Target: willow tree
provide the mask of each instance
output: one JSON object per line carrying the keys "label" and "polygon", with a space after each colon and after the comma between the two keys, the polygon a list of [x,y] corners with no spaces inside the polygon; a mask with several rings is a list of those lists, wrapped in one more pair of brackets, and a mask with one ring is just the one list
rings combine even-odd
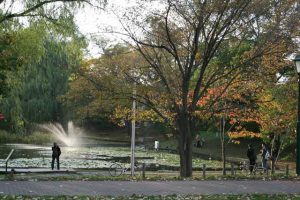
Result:
{"label": "willow tree", "polygon": [[81,37],[75,32],[70,31],[63,34],[52,29],[50,34],[46,32],[50,30],[48,26],[45,29],[45,23],[31,23],[29,27],[15,30],[5,34],[3,38],[12,38],[9,42],[10,45],[1,46],[0,42],[0,47],[4,47],[0,53],[0,55],[4,55],[0,60],[3,61],[0,66],[0,79],[3,84],[3,90],[0,91],[0,109],[7,119],[3,124],[6,128],[14,132],[23,132],[30,124],[48,121],[56,121],[61,120],[63,116],[61,106],[57,99],[58,96],[66,92],[69,79],[72,70],[78,66],[83,56],[81,49],[85,47],[85,43]]}
{"label": "willow tree", "polygon": [[[27,114],[22,113],[22,99],[20,99],[21,93],[21,89],[24,85],[22,81],[24,81],[24,74],[40,64],[49,70],[51,64],[55,66],[56,62],[62,61],[61,57],[63,49],[52,49],[52,56],[58,51],[55,59],[48,61],[45,54],[50,52],[49,48],[44,46],[45,38],[48,32],[58,38],[73,38],[79,35],[74,24],[74,10],[86,5],[90,5],[102,8],[106,4],[105,0],[101,0],[97,1],[93,0],[0,0],[0,103],[1,111],[7,110],[5,114],[9,116],[8,118],[10,129],[19,132],[19,127],[24,127],[24,116],[29,120],[37,120],[42,115],[32,115],[28,110]],[[42,81],[41,77],[37,77],[42,74],[41,68],[39,72],[33,70],[31,76],[31,80]],[[34,89],[39,90],[38,87],[32,88],[22,88],[27,91],[31,89],[31,93]],[[46,83],[42,83],[40,89],[45,89]],[[62,47],[63,44],[57,41],[58,46]],[[59,80],[59,76],[64,74],[62,73],[57,76]],[[77,61],[73,56],[73,61]],[[78,50],[80,49],[74,49],[74,52]],[[11,106],[2,106],[8,104]],[[30,84],[30,80],[26,83]],[[52,100],[55,98],[52,95]],[[39,111],[42,112],[41,108]]]}
{"label": "willow tree", "polygon": [[23,114],[24,119],[29,123],[39,123],[51,121],[58,121],[63,122],[67,112],[58,100],[58,96],[65,94],[68,89],[69,78],[74,70],[79,64],[83,56],[80,49],[84,46],[74,39],[68,42],[59,40],[54,37],[48,36],[43,40],[45,52],[40,61],[27,67],[21,79],[23,82],[20,94],[21,98]]}
{"label": "willow tree", "polygon": [[[149,106],[162,117],[170,119],[165,113],[172,114],[172,118],[170,122],[177,134],[180,157],[180,173],[182,177],[188,177],[192,175],[192,146],[191,123],[199,102],[211,87],[218,85],[224,86],[220,93],[224,92],[237,77],[242,73],[250,75],[254,71],[260,71],[257,61],[268,53],[269,44],[274,44],[282,38],[295,37],[296,31],[299,26],[298,18],[299,14],[298,10],[299,5],[296,0],[292,1],[246,0],[201,0],[197,1],[191,0],[168,0],[158,1],[154,0],[149,2],[139,1],[138,5],[131,9],[127,9],[120,19],[126,34],[130,39],[129,41],[148,63],[147,67],[156,80],[146,81],[139,78],[135,79],[137,84],[154,86],[158,81],[164,90],[152,90],[150,95],[138,91],[137,100]],[[245,41],[250,41],[250,46],[238,55],[240,59],[235,59],[234,55],[229,55],[229,62],[217,63],[223,59],[218,56],[220,51],[224,46],[237,49],[241,48]],[[168,106],[158,107],[157,100],[163,95]]]}
{"label": "willow tree", "polygon": [[[0,95],[4,95],[7,90],[5,81],[6,71],[17,71],[16,66],[21,66],[23,61],[23,60],[18,57],[18,52],[11,53],[15,50],[14,44],[15,45],[17,38],[17,30],[23,28],[25,23],[27,25],[43,21],[46,25],[51,33],[54,29],[61,33],[76,31],[74,24],[74,11],[80,9],[84,6],[91,6],[99,9],[103,9],[107,3],[107,0],[0,0]],[[25,44],[26,38],[22,41],[17,41],[17,42]]]}

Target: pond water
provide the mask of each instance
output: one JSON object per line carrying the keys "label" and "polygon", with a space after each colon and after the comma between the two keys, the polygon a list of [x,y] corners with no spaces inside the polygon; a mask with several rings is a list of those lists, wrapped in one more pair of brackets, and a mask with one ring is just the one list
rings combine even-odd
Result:
{"label": "pond water", "polygon": [[[61,168],[86,169],[108,169],[112,162],[118,162],[128,164],[130,163],[130,158],[131,152],[129,143],[106,141],[92,141],[94,142],[82,144],[80,147],[73,147],[61,146],[62,153],[60,159]],[[52,151],[51,150],[51,144],[43,146],[44,145],[18,144],[7,144],[3,145],[0,145],[0,166],[4,168],[5,164],[4,161],[12,148],[16,149],[9,162],[9,167],[20,168],[48,168],[50,167]],[[173,153],[150,150],[147,150],[142,146],[137,145],[135,153],[136,160],[141,163],[170,166],[179,166],[179,156]],[[193,165],[200,166],[204,163],[208,162],[207,160],[195,159],[193,161]],[[220,166],[220,162],[216,161],[209,161],[211,166]]]}

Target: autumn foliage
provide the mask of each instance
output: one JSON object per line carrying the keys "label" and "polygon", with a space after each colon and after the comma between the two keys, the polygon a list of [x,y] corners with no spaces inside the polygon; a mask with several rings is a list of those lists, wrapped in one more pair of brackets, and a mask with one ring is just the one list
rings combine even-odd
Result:
{"label": "autumn foliage", "polygon": [[236,82],[238,83],[232,85],[229,89],[225,90],[224,86],[218,86],[207,90],[207,92],[201,99],[197,104],[197,109],[195,113],[195,117],[204,118],[208,120],[215,119],[219,119],[225,117],[226,121],[231,127],[228,133],[228,136],[233,139],[248,137],[252,138],[255,137],[261,137],[260,129],[262,121],[260,115],[258,111],[258,101],[251,91],[250,88],[251,86],[253,90],[259,90],[248,83],[248,88],[242,88],[240,83]]}

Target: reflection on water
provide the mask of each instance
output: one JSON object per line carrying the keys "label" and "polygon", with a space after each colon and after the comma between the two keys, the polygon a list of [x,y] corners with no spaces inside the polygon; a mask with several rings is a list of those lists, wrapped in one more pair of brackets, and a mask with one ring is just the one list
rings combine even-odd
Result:
{"label": "reflection on water", "polygon": [[[11,159],[18,158],[31,158],[40,157],[40,155],[39,151],[42,150],[46,150],[50,148],[48,147],[35,145],[23,144],[9,144],[5,145],[0,145],[0,159],[6,159],[6,158],[11,150],[12,149],[16,149],[11,157]],[[51,148],[50,149],[51,151]]]}

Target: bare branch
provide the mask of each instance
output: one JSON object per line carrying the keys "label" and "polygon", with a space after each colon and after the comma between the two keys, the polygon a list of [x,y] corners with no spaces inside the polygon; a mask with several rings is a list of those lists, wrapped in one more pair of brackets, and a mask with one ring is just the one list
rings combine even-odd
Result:
{"label": "bare branch", "polygon": [[182,75],[183,78],[185,75],[185,73],[180,61],[177,50],[176,46],[173,41],[171,37],[171,36],[168,24],[168,20],[170,9],[171,8],[170,1],[167,2],[169,2],[169,6],[168,6],[165,18],[165,28],[167,35],[167,39],[169,43],[170,44],[172,49],[173,49],[174,53],[172,54],[177,62],[179,69]]}

